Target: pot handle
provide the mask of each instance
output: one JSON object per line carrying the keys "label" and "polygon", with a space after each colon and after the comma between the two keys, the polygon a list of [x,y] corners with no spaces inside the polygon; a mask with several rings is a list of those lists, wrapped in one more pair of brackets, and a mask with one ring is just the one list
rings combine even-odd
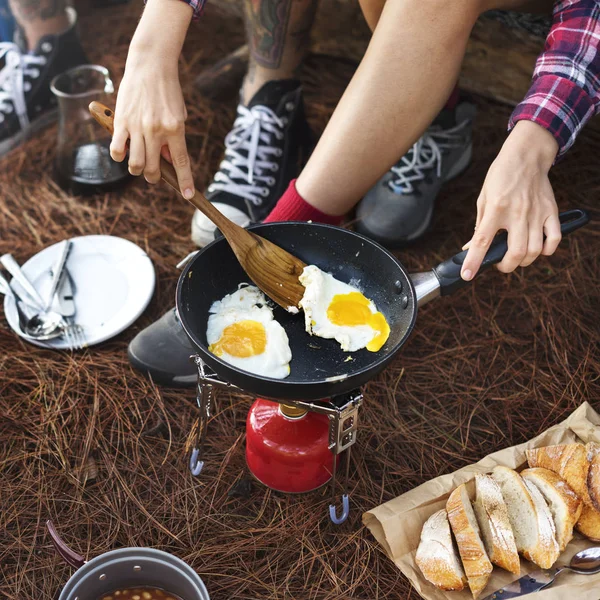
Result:
{"label": "pot handle", "polygon": [[[443,262],[433,269],[440,283],[440,291],[442,296],[450,294],[470,283],[461,278],[461,271],[463,263],[467,255],[468,250],[464,250]],[[506,232],[502,232],[496,236],[482,262],[478,275],[484,270],[500,262],[504,257],[508,249]],[[561,232],[564,236],[580,228],[588,223],[590,219],[589,214],[581,209],[574,209],[560,213],[559,217],[561,224]]]}
{"label": "pot handle", "polygon": [[78,569],[86,563],[84,557],[78,554],[68,547],[59,535],[50,519],[46,521],[46,526],[52,542],[56,551],[63,559],[67,563],[74,568]]}

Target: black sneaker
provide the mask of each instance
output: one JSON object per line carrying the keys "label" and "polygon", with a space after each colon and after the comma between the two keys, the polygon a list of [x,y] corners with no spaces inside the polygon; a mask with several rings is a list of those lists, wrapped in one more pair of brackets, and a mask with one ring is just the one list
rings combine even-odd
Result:
{"label": "black sneaker", "polygon": [[179,321],[175,309],[171,309],[158,320],[143,330],[133,339],[128,348],[128,356],[131,364],[138,370],[148,375],[157,383],[168,386],[177,387],[193,387],[197,380],[197,368],[189,357],[196,353]]}
{"label": "black sneaker", "polygon": [[33,51],[26,53],[16,43],[0,42],[0,59],[4,58],[4,65],[0,71],[0,157],[18,145],[27,137],[53,122],[58,116],[56,99],[50,90],[50,83],[54,76],[78,65],[88,63],[75,31],[76,14],[73,9],[67,8],[71,27],[60,35],[50,35],[43,37]]}
{"label": "black sneaker", "polygon": [[476,110],[475,105],[462,100],[453,110],[446,109],[442,111],[433,124],[398,163],[387,172],[367,194],[357,207],[357,230],[386,246],[394,248],[414,241],[425,233],[431,222],[436,198],[443,184],[464,171],[470,163],[472,154],[472,125]]}
{"label": "black sneaker", "polygon": [[[237,116],[232,129],[225,139],[225,156],[206,193],[206,197],[227,217],[243,227],[264,220],[288,186],[291,180],[298,176],[311,151],[311,133],[305,115],[300,81],[294,80],[281,80],[266,83],[254,96],[248,106],[238,105]],[[192,240],[202,248],[214,239],[215,225],[205,216],[196,210],[191,224]]]}

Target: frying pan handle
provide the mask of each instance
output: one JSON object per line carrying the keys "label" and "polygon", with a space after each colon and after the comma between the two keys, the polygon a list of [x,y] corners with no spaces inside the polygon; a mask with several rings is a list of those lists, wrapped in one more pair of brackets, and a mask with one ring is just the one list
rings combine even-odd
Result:
{"label": "frying pan handle", "polygon": [[[440,283],[441,296],[450,294],[470,283],[462,279],[461,274],[462,266],[469,250],[465,250],[443,262],[433,269]],[[496,236],[483,260],[478,273],[502,261],[508,249],[507,238],[507,233],[503,232]],[[559,214],[561,225],[561,232],[564,236],[580,228],[588,223],[590,219],[589,215],[586,211],[579,209],[572,209]]]}
{"label": "frying pan handle", "polygon": [[77,569],[83,566],[86,562],[83,556],[78,554],[68,547],[56,530],[51,520],[46,520],[46,526],[49,534],[56,551],[63,559],[68,564]]}

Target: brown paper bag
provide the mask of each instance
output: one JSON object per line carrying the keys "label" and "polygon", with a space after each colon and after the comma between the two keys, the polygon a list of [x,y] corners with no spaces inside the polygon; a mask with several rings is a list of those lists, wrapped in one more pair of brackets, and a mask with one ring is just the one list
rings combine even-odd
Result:
{"label": "brown paper bag", "polygon": [[[423,524],[433,513],[445,507],[449,495],[458,485],[470,481],[479,473],[489,473],[497,464],[517,469],[526,465],[526,449],[564,443],[596,441],[600,443],[600,415],[586,402],[561,423],[549,429],[530,441],[490,454],[480,461],[449,474],[438,477],[364,514],[362,520],[387,553],[424,599],[429,600],[469,600],[473,598],[468,588],[460,592],[445,592],[436,588],[424,579],[415,561],[415,557]],[[565,572],[560,574],[551,588],[523,597],[547,600],[600,600],[600,574],[586,576]],[[495,567],[481,599],[518,578],[514,575]],[[577,534],[558,560],[558,564],[566,564],[575,553],[594,544]],[[520,576],[539,569],[536,565],[522,559]]]}

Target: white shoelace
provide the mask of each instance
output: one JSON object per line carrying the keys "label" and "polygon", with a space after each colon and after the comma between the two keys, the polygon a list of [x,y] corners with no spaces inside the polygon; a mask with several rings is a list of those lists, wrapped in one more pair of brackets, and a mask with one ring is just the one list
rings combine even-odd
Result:
{"label": "white shoelace", "polygon": [[389,182],[390,189],[399,194],[411,194],[414,190],[414,183],[423,180],[426,176],[427,172],[435,168],[437,176],[441,176],[442,168],[443,151],[461,146],[463,130],[468,126],[469,121],[465,120],[455,127],[443,130],[437,126],[430,127],[426,133],[419,139],[397,165],[390,170],[397,176]]}
{"label": "white shoelace", "polygon": [[279,164],[271,159],[282,156],[282,150],[273,145],[273,138],[280,140],[284,138],[283,129],[287,122],[287,117],[280,118],[267,106],[255,106],[249,109],[240,105],[238,109],[238,116],[231,131],[225,138],[225,157],[207,191],[225,191],[246,199],[258,207],[270,193],[270,187],[276,183],[275,178],[265,172],[276,172],[279,168]]}
{"label": "white shoelace", "polygon": [[5,58],[5,65],[0,72],[0,124],[4,121],[6,115],[15,111],[19,120],[21,128],[25,129],[29,123],[25,95],[31,88],[31,83],[25,80],[26,76],[32,79],[39,77],[40,71],[36,66],[42,66],[46,64],[47,59],[43,56],[23,53],[17,44],[9,42],[0,42],[0,59]]}

